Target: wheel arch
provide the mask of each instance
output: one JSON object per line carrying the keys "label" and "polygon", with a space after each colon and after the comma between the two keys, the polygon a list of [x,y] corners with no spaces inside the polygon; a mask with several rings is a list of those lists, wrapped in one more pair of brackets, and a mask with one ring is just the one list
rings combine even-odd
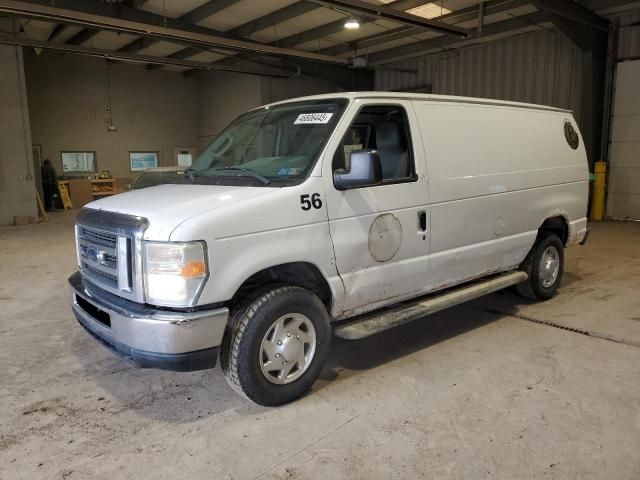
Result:
{"label": "wheel arch", "polygon": [[318,296],[330,313],[334,299],[334,295],[328,281],[317,266],[309,262],[298,261],[271,266],[263,269],[253,274],[242,283],[233,296],[231,303],[235,305],[245,299],[249,295],[257,290],[269,285],[285,284],[304,288],[312,292]]}
{"label": "wheel arch", "polygon": [[566,216],[562,214],[557,214],[548,217],[543,221],[538,229],[538,238],[546,233],[554,233],[559,237],[563,245],[566,246],[568,242],[570,233],[569,228],[569,222]]}

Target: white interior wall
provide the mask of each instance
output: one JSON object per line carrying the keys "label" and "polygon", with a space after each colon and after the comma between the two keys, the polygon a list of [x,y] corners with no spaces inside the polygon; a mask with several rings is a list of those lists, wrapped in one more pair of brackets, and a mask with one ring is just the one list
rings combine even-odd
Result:
{"label": "white interior wall", "polygon": [[22,51],[19,47],[0,45],[0,225],[12,225],[14,216],[23,215],[37,217],[36,191],[35,187],[29,121],[23,65]]}
{"label": "white interior wall", "polygon": [[607,215],[612,217],[640,219],[640,60],[622,62],[617,64],[611,132],[609,151],[609,174],[607,204]]}
{"label": "white interior wall", "polygon": [[[30,49],[25,49],[25,67],[33,143],[42,147],[42,159],[50,158],[58,174],[62,174],[61,151],[96,151],[98,170],[107,169],[116,177],[130,177],[136,174],[130,171],[129,151],[159,151],[159,165],[174,165],[174,147],[197,147],[197,109],[198,102],[196,81],[177,73],[158,70],[149,71],[140,67],[118,62],[108,67],[104,60],[55,53],[44,51],[38,56]],[[109,115],[106,109],[109,104],[109,91],[111,98],[111,111],[115,132],[108,131]],[[107,88],[107,68],[109,68],[109,88]]]}

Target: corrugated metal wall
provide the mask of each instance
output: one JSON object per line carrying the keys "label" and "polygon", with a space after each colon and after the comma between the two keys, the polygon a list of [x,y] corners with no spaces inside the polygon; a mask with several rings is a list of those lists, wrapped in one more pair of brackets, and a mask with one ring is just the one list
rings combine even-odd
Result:
{"label": "corrugated metal wall", "polygon": [[565,36],[554,30],[540,30],[504,39],[385,66],[413,70],[418,70],[416,74],[389,70],[377,70],[375,79],[377,90],[405,90],[428,84],[433,85],[433,93],[491,98],[549,105],[573,110],[576,118],[580,123],[582,84],[582,59],[580,50]]}
{"label": "corrugated metal wall", "polygon": [[618,60],[622,60],[640,57],[640,13],[636,13],[619,17],[618,20],[620,28],[619,29],[617,57]]}

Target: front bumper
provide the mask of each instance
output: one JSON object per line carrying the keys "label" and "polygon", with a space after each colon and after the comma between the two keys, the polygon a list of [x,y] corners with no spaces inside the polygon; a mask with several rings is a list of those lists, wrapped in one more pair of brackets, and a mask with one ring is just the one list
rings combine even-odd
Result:
{"label": "front bumper", "polygon": [[143,368],[156,368],[178,371],[192,371],[214,367],[227,322],[229,312],[227,308],[219,308],[211,310],[191,312],[181,312],[160,310],[126,300],[104,291],[84,285],[80,272],[76,272],[69,279],[72,292],[72,309],[79,323],[93,336],[120,356]]}

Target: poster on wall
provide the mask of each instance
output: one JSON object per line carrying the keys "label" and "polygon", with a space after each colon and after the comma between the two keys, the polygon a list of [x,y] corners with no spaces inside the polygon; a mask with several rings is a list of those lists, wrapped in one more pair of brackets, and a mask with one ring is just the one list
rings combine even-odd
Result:
{"label": "poster on wall", "polygon": [[158,152],[129,152],[130,162],[130,171],[142,171],[147,169],[152,168],[158,167]]}

